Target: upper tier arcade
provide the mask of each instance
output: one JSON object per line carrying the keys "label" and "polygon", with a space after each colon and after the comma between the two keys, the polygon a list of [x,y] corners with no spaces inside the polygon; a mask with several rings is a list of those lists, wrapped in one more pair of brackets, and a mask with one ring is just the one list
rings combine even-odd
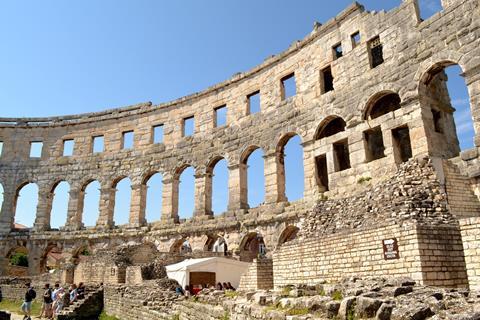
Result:
{"label": "upper tier arcade", "polygon": [[[309,208],[321,197],[339,197],[362,190],[366,184],[375,184],[394,171],[400,163],[419,155],[457,159],[470,168],[477,168],[477,148],[461,155],[451,106],[447,90],[444,68],[457,63],[462,69],[468,88],[476,135],[475,146],[480,145],[480,5],[477,0],[444,1],[444,9],[425,21],[421,21],[416,0],[405,0],[400,6],[387,12],[367,12],[357,2],[323,25],[317,25],[305,39],[294,43],[283,53],[269,58],[259,66],[199,93],[158,105],[147,103],[95,113],[47,118],[0,118],[0,181],[5,192],[0,215],[0,233],[9,234],[13,229],[18,191],[28,183],[37,183],[39,190],[39,199],[33,231],[40,233],[49,230],[53,190],[60,181],[70,183],[68,214],[65,230],[81,232],[85,187],[93,180],[99,181],[101,186],[100,213],[97,222],[97,230],[111,230],[115,225],[113,217],[116,183],[125,176],[132,180],[130,219],[125,229],[146,226],[145,214],[146,182],[155,172],[163,173],[162,219],[150,228],[167,229],[180,222],[178,214],[178,194],[179,176],[187,166],[195,168],[195,217],[184,223],[192,225],[212,218],[212,168],[221,159],[228,161],[228,212],[215,218],[240,221],[254,217],[260,219],[264,213],[281,213]],[[299,136],[303,146],[304,199],[295,204],[297,209],[289,209],[285,189],[284,146],[293,136]],[[257,208],[249,208],[247,201],[247,158],[258,147],[264,152],[265,203]],[[260,112],[250,112],[249,99],[257,93],[260,97]],[[216,123],[218,107],[227,108],[226,125]],[[31,143],[41,143],[41,155],[30,157]],[[133,136],[133,148],[123,148],[126,133]],[[185,135],[185,123],[193,118],[193,134]],[[163,141],[156,141],[154,131],[161,125],[163,130]],[[103,150],[96,150],[93,144],[100,137],[103,141]],[[64,149],[67,142],[73,146],[73,153],[65,156]],[[294,93],[286,87],[286,82],[294,82]]]}

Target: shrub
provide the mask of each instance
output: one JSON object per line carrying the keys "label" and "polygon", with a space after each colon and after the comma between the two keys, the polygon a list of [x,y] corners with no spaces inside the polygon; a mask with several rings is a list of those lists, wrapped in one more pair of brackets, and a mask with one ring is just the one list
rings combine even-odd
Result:
{"label": "shrub", "polygon": [[10,261],[11,265],[24,267],[28,267],[28,258],[27,254],[20,252],[16,252],[10,257]]}
{"label": "shrub", "polygon": [[343,298],[343,296],[341,292],[339,291],[334,291],[331,296],[333,300],[338,301],[342,300]]}

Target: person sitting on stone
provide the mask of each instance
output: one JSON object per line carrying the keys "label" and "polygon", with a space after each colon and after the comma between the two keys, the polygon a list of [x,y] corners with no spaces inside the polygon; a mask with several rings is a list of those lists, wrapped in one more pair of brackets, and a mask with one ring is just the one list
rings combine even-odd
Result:
{"label": "person sitting on stone", "polygon": [[229,290],[235,291],[237,289],[233,287],[229,281],[227,284]]}
{"label": "person sitting on stone", "polygon": [[76,301],[78,297],[77,288],[76,284],[72,284],[70,287],[70,294],[69,299],[70,304],[71,304]]}
{"label": "person sitting on stone", "polygon": [[181,286],[179,285],[177,285],[175,289],[176,294],[180,296],[185,294],[184,293],[184,292]]}
{"label": "person sitting on stone", "polygon": [[185,286],[184,294],[186,297],[190,297],[192,294],[190,290],[190,286],[188,285]]}
{"label": "person sitting on stone", "polygon": [[219,282],[218,281],[216,288],[216,290],[221,290],[219,291],[223,290],[223,287],[221,283]]}
{"label": "person sitting on stone", "polygon": [[80,282],[77,289],[78,299],[84,299],[85,291],[85,287],[83,283],[84,282]]}

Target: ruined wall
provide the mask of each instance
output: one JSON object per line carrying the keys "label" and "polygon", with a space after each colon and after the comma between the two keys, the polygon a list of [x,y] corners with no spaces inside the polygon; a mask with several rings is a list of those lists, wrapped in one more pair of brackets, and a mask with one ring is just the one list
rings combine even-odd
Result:
{"label": "ruined wall", "polygon": [[242,276],[240,280],[240,284],[237,290],[268,290],[273,289],[273,263],[272,259],[268,259],[255,259],[251,264],[247,270]]}
{"label": "ruined wall", "polygon": [[468,279],[470,289],[475,290],[480,290],[480,247],[479,243],[480,239],[480,217],[473,217],[473,218],[460,219],[460,226],[463,244],[466,265],[467,269]]}
{"label": "ruined wall", "polygon": [[[275,287],[279,287],[291,284],[313,284],[325,281],[334,282],[339,281],[342,277],[355,276],[405,276],[410,277],[423,284],[452,287],[467,287],[467,281],[461,240],[459,230],[453,226],[424,227],[420,225],[410,224],[404,224],[403,226],[395,225],[354,232],[345,232],[313,239],[303,240],[298,239],[283,245],[273,256],[274,281]],[[398,241],[399,259],[388,260],[384,259],[382,241],[395,237]]]}

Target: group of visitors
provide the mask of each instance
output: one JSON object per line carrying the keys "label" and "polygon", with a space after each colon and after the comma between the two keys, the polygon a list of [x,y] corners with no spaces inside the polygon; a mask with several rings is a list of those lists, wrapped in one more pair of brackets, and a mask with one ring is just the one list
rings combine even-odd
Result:
{"label": "group of visitors", "polygon": [[[54,319],[60,312],[64,308],[76,301],[84,298],[85,292],[85,287],[83,283],[79,283],[78,288],[76,284],[71,285],[68,290],[56,283],[53,289],[51,288],[49,283],[46,283],[44,287],[43,296],[42,295],[43,300],[41,312],[39,316],[41,318]],[[24,314],[24,320],[30,320],[31,312],[32,302],[36,297],[36,293],[30,283],[25,284],[28,288],[25,294],[25,298],[21,308]]]}
{"label": "group of visitors", "polygon": [[232,286],[230,282],[223,282],[223,284],[219,282],[218,282],[216,286],[207,284],[199,285],[186,285],[184,290],[181,286],[177,286],[175,290],[177,295],[183,295],[187,297],[198,294],[198,293],[204,289],[213,289],[221,291],[230,290],[234,291],[237,289]]}

